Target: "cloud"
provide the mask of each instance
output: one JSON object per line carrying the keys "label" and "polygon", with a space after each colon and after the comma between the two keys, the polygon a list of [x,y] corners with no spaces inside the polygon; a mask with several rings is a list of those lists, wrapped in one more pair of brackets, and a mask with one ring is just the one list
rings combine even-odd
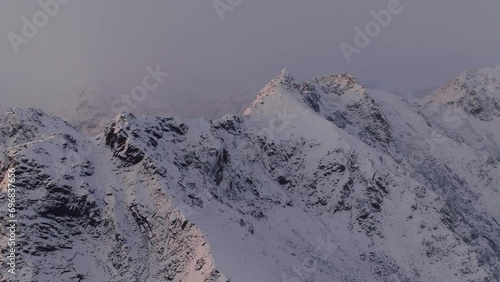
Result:
{"label": "cloud", "polygon": [[114,85],[109,94],[118,95],[129,92],[143,77],[144,66],[160,64],[170,74],[169,81],[151,92],[148,98],[165,101],[193,116],[211,115],[221,108],[215,101],[222,102],[230,97],[246,101],[285,66],[299,79],[307,79],[324,73],[351,72],[362,82],[367,81],[392,90],[408,93],[442,83],[466,69],[500,64],[500,37],[494,36],[500,23],[500,2],[483,0],[403,1],[405,11],[393,18],[391,23],[348,65],[338,45],[343,41],[352,42],[355,26],[361,27],[374,18],[370,12],[386,8],[389,0],[363,1],[340,1],[262,0],[242,1],[223,14],[223,22],[211,1],[89,0],[85,1],[72,1],[64,6],[29,43],[20,45],[18,55],[14,51],[7,36],[10,32],[21,33],[24,17],[32,17],[40,8],[38,2],[0,1],[0,36],[0,56],[2,63],[0,70],[0,93],[3,104],[36,107],[52,110],[72,104],[77,94],[87,87],[94,87],[100,83]]}

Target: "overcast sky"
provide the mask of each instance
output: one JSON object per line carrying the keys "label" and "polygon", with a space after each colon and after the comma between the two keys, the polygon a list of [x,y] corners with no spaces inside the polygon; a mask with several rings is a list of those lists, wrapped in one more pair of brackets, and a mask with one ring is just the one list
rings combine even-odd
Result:
{"label": "overcast sky", "polygon": [[222,103],[241,97],[251,99],[261,87],[275,76],[285,67],[301,81],[326,73],[350,72],[367,86],[404,94],[439,85],[466,69],[500,64],[500,0],[401,0],[401,13],[393,14],[390,24],[381,30],[359,54],[354,54],[349,65],[339,46],[343,42],[354,45],[355,27],[364,28],[373,18],[369,11],[386,9],[390,0],[355,1],[349,0],[218,0],[223,4],[235,6],[222,14],[222,20],[214,7],[213,0],[75,0],[60,6],[60,10],[31,38],[22,43],[17,42],[18,54],[11,43],[12,33],[22,36],[23,16],[33,23],[33,16],[42,9],[37,1],[2,0],[0,4],[0,104],[36,107],[52,110],[69,104],[74,97],[87,86],[106,85],[105,91],[116,93],[129,93],[133,87],[142,84],[142,79],[147,73],[145,67],[160,65],[161,70],[171,75],[149,94],[148,99],[163,99],[188,115],[209,115]]}

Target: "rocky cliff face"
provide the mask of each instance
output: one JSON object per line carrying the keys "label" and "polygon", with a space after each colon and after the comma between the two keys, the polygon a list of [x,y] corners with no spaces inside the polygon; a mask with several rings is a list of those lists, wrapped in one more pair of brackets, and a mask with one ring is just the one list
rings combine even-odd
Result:
{"label": "rocky cliff face", "polygon": [[[437,106],[409,103],[392,94],[367,90],[348,74],[327,75],[301,83],[285,71],[265,86],[243,116],[228,115],[218,120],[188,119],[177,116],[161,117],[120,114],[99,134],[90,139],[62,121],[35,110],[10,110],[0,115],[0,146],[7,160],[0,164],[1,191],[0,202],[6,202],[7,168],[16,168],[18,185],[16,194],[20,229],[18,277],[22,281],[51,281],[56,277],[61,281],[412,281],[500,281],[500,221],[498,182],[499,145],[497,117],[493,114],[486,119],[470,111],[448,113],[446,101]],[[2,229],[0,244],[6,245],[6,233]],[[480,146],[476,140],[479,135],[485,140]]]}

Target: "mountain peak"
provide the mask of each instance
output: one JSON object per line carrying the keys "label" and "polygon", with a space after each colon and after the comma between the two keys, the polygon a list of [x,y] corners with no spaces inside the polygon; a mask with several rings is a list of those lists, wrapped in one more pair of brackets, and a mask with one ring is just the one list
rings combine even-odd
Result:
{"label": "mountain peak", "polygon": [[488,94],[495,94],[495,92],[500,92],[500,66],[493,66],[480,69],[471,69],[460,74],[456,77],[422,99],[422,104],[447,104],[455,102],[468,95],[474,95],[476,94],[494,96]]}
{"label": "mountain peak", "polygon": [[32,124],[37,126],[48,127],[58,124],[66,123],[62,120],[48,115],[40,109],[28,108],[10,108],[0,114],[0,119],[7,123],[28,124]]}
{"label": "mountain peak", "polygon": [[284,98],[293,95],[299,95],[299,87],[300,87],[290,73],[284,68],[277,77],[273,79],[262,88],[259,92],[255,100],[251,104],[245,111],[245,115],[248,115],[254,109],[259,107],[259,105],[264,104],[264,100],[272,99],[268,97],[273,97],[280,100],[278,104],[282,104]]}
{"label": "mountain peak", "polygon": [[267,120],[272,116],[281,113],[280,115],[289,115],[297,105],[295,101],[297,101],[299,96],[299,86],[294,79],[284,68],[280,74],[264,86],[259,92],[257,96],[247,109],[243,112],[245,116],[252,116],[263,120]]}
{"label": "mountain peak", "polygon": [[279,75],[274,79],[270,82],[270,86],[274,86],[274,87],[278,86],[286,90],[290,90],[293,88],[297,88],[298,86],[294,77],[290,74],[286,68],[283,68]]}
{"label": "mountain peak", "polygon": [[354,76],[348,73],[342,73],[338,74],[330,74],[317,77],[312,80],[317,83],[326,94],[335,94],[341,96],[347,94],[352,97],[363,98],[367,98],[368,94],[365,88],[360,84],[358,82]]}
{"label": "mountain peak", "polygon": [[284,67],[281,72],[280,75],[280,76],[285,77],[289,76],[290,74],[286,68],[287,67]]}
{"label": "mountain peak", "polygon": [[59,118],[50,116],[41,110],[30,108],[25,109],[19,108],[11,108],[0,114],[0,146],[4,146],[6,147],[42,139],[55,134],[63,134],[71,132],[73,133],[73,129],[66,122]]}
{"label": "mountain peak", "polygon": [[462,73],[444,85],[423,98],[421,104],[426,105],[445,106],[443,105],[458,107],[471,115],[482,120],[490,120],[496,117],[500,116],[500,66],[494,66],[481,69],[472,69]]}

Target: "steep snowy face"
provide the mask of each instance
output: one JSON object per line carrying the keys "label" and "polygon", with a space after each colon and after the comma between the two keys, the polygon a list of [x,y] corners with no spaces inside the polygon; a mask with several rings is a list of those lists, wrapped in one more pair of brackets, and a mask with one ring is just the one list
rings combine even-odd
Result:
{"label": "steep snowy face", "polygon": [[389,146],[392,140],[391,129],[385,117],[373,100],[368,94],[367,90],[357,82],[355,78],[349,74],[344,73],[340,74],[328,75],[315,78],[301,85],[301,93],[305,102],[313,109],[335,124],[339,127],[344,129],[351,134],[356,136],[365,142],[384,150]]}
{"label": "steep snowy face", "polygon": [[[336,130],[331,126],[333,132],[346,132],[376,147],[384,149],[391,143],[391,130],[386,119],[365,88],[359,84],[353,76],[346,73],[322,76],[303,83],[298,82],[284,69],[282,73],[263,88],[254,102],[245,112],[245,116],[255,116],[259,119],[270,120],[269,115],[276,115],[280,112],[280,117],[272,117],[271,126],[280,128],[283,123],[296,123],[293,117],[314,116],[309,110],[313,110],[319,118],[318,124],[325,124],[325,119],[335,125]],[[312,127],[302,127],[305,131]],[[311,128],[319,128],[322,126],[316,125]],[[304,101],[307,106],[304,109]],[[273,124],[278,122],[279,126]]]}
{"label": "steep snowy face", "polygon": [[[490,147],[474,147],[472,139],[463,138],[479,132],[485,134],[498,130],[498,124],[474,118],[474,127],[446,127],[435,110],[412,104],[388,93],[367,90],[348,74],[326,75],[301,83],[285,70],[261,90],[243,116],[227,115],[217,120],[183,118],[178,116],[160,117],[119,114],[92,140],[58,120],[32,110],[0,116],[0,140],[8,162],[0,168],[3,190],[8,167],[17,167],[19,187],[19,221],[26,240],[20,242],[23,261],[19,263],[20,277],[26,281],[47,281],[59,276],[63,282],[77,279],[93,281],[234,281],[243,282],[268,281],[500,281],[500,229],[498,160],[489,156],[496,153],[493,141]],[[20,135],[29,138],[11,137],[13,128],[22,129]],[[0,201],[6,201],[6,191],[2,190]],[[6,236],[1,232],[0,243],[5,244]]]}
{"label": "steep snowy face", "polygon": [[[131,281],[226,281],[216,268],[210,254],[210,247],[201,231],[189,221],[173,203],[162,188],[167,185],[150,170],[146,160],[131,170],[118,170],[111,151],[100,145],[99,140],[92,141],[58,119],[52,118],[37,110],[14,110],[0,116],[0,132],[9,133],[0,135],[0,144],[10,144],[3,148],[0,170],[1,187],[0,202],[7,203],[7,170],[14,168],[16,176],[16,204],[19,236],[16,247],[19,259],[16,266],[17,280],[22,281]],[[2,229],[0,244],[7,246],[8,235]],[[10,273],[2,272],[0,281],[11,280]],[[6,220],[7,212],[0,214],[1,220]]]}
{"label": "steep snowy face", "polygon": [[490,67],[478,70],[471,70],[464,73],[422,99],[419,104],[419,110],[426,118],[433,128],[439,128],[445,136],[458,140],[479,151],[484,155],[488,155],[488,163],[492,163],[500,161],[500,133],[498,129],[498,123],[500,115],[500,66],[495,67]]}
{"label": "steep snowy face", "polygon": [[[437,209],[443,222],[462,241],[473,249],[480,263],[487,270],[489,279],[495,281],[500,279],[498,246],[500,242],[496,234],[500,233],[498,206],[500,195],[498,188],[499,179],[498,141],[490,136],[491,131],[499,131],[498,123],[482,121],[466,115],[460,115],[448,110],[441,112],[432,107],[424,108],[422,106],[409,103],[400,98],[390,94],[377,91],[369,91],[371,95],[381,107],[388,119],[394,131],[396,150],[390,153],[410,177],[417,180],[436,193],[445,205]],[[487,142],[480,144],[484,135]]]}
{"label": "steep snowy face", "polygon": [[303,98],[301,87],[291,75],[284,69],[279,76],[274,79],[261,90],[255,100],[245,112],[244,117],[250,121],[246,123],[247,129],[252,131],[252,133],[266,138],[271,141],[284,139],[287,140],[295,137],[300,138],[304,136],[309,136],[320,139],[323,142],[329,142],[341,148],[348,148],[349,146],[341,135],[341,130],[334,124],[325,119],[320,115],[316,113],[303,102]]}
{"label": "steep snowy face", "polygon": [[[123,167],[138,165],[147,159],[152,170],[163,176],[169,185],[168,190],[178,205],[183,207],[194,223],[203,230],[212,246],[213,255],[222,272],[235,281],[282,281],[297,277],[308,280],[328,281],[332,276],[346,281],[354,279],[381,281],[389,276],[400,277],[408,276],[380,246],[375,247],[372,254],[368,254],[370,238],[377,238],[386,232],[380,225],[383,216],[396,201],[398,193],[390,196],[394,182],[390,173],[377,170],[372,162],[365,159],[364,154],[357,155],[337,137],[333,139],[337,134],[308,131],[300,132],[299,128],[284,129],[273,136],[257,134],[253,124],[255,111],[245,117],[229,116],[217,121],[199,120],[184,121],[174,118],[155,118],[127,116],[117,117],[105,135],[107,145],[121,161]],[[303,116],[295,118],[299,124],[321,119],[318,115],[303,105]],[[301,267],[305,258],[317,264],[315,271],[294,270],[297,266]],[[380,276],[374,278],[372,261],[383,258]],[[331,123],[323,119],[325,132],[336,127]],[[265,94],[262,105],[272,102]],[[359,260],[362,254],[368,257],[366,262]],[[299,104],[285,105],[282,101],[281,106],[287,108]]]}
{"label": "steep snowy face", "polygon": [[487,121],[493,120],[500,117],[500,66],[495,67],[490,67],[478,70],[471,70],[463,73],[443,86],[422,99],[422,104],[441,105],[453,106],[464,111],[469,115],[473,116],[480,120]]}
{"label": "steep snowy face", "polygon": [[299,87],[294,78],[290,75],[286,69],[283,69],[281,73],[269,83],[264,86],[262,90],[258,93],[257,97],[244,114],[248,116],[254,115],[255,116],[270,114],[275,111],[282,111],[290,114],[293,110],[292,108],[297,96],[299,95]]}

